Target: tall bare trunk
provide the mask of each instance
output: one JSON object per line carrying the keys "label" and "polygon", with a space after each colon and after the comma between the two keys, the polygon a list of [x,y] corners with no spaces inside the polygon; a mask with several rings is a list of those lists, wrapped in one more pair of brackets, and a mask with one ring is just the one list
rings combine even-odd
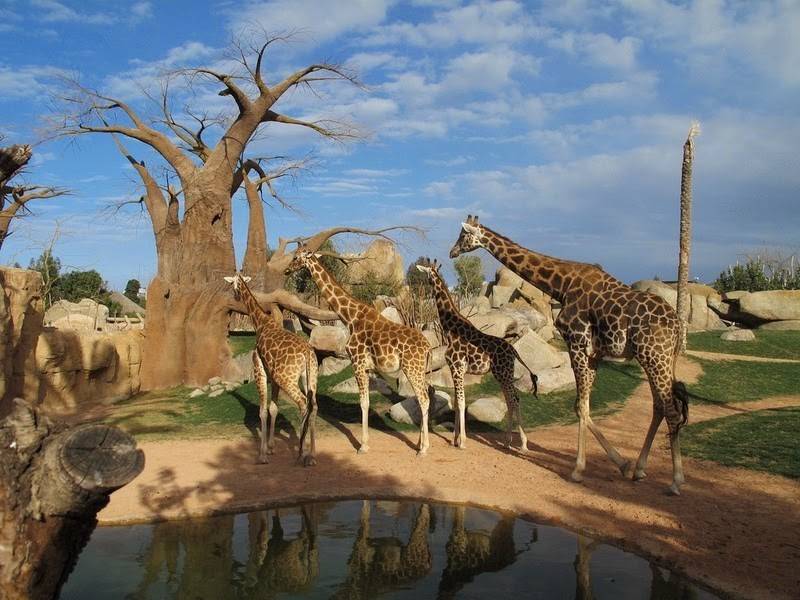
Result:
{"label": "tall bare trunk", "polygon": [[686,349],[689,312],[691,303],[688,287],[689,264],[691,249],[691,215],[692,193],[692,173],[694,144],[693,139],[699,132],[699,124],[693,121],[683,148],[683,155],[681,179],[680,206],[680,228],[677,296],[677,311],[680,322],[680,338],[679,352],[684,353]]}

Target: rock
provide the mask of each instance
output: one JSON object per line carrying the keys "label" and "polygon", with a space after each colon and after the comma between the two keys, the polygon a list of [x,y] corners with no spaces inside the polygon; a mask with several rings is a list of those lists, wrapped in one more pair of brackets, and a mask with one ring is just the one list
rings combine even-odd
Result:
{"label": "rock", "polygon": [[73,303],[66,300],[60,300],[56,302],[45,312],[44,319],[45,324],[60,329],[70,329],[78,331],[106,331],[106,322],[109,312],[107,307],[85,297],[79,303]]}
{"label": "rock", "polygon": [[[721,321],[719,317],[709,306],[707,297],[702,295],[694,295],[690,296],[691,300],[689,320],[689,331],[716,330],[726,329],[726,325]],[[713,302],[717,302],[714,298]]]}
{"label": "rock", "polygon": [[400,324],[405,324],[399,312],[396,307],[392,306],[388,306],[380,312],[381,316],[395,323]]}
{"label": "rock", "polygon": [[754,341],[756,337],[753,331],[748,329],[732,329],[727,331],[726,331],[721,334],[721,339],[727,341]]}
{"label": "rock", "polygon": [[428,376],[428,383],[433,386],[440,387],[453,388],[454,385],[451,372],[448,366],[445,365],[444,367],[432,372]]}
{"label": "rock", "polygon": [[349,358],[341,358],[334,356],[330,356],[322,359],[319,369],[319,376],[330,376],[341,372],[351,364]]}
{"label": "rock", "polygon": [[540,394],[544,394],[567,389],[576,389],[576,383],[574,373],[572,369],[569,365],[564,365],[556,368],[542,370],[537,372],[538,380],[538,389]]}
{"label": "rock", "polygon": [[[563,362],[563,356],[534,332],[529,331],[513,344],[527,368],[538,374],[539,371],[560,366]],[[515,361],[515,366],[514,373],[517,378],[521,377],[527,369],[518,362],[520,361]]]}
{"label": "rock", "polygon": [[355,378],[351,377],[337,384],[331,388],[331,392],[337,393],[358,394],[359,390],[358,385]]}
{"label": "rock", "polygon": [[536,332],[544,341],[548,342],[554,338],[556,331],[553,325],[549,324],[541,328],[536,331]]}
{"label": "rock", "polygon": [[379,393],[387,397],[391,397],[396,395],[395,391],[389,385],[386,380],[381,377],[374,374],[370,376],[370,391],[374,391]]}
{"label": "rock", "polygon": [[146,309],[142,307],[137,303],[133,301],[123,294],[113,290],[110,294],[110,299],[119,304],[121,307],[122,314],[138,313],[144,317],[146,314]]}
{"label": "rock", "polygon": [[316,350],[343,358],[347,357],[347,353],[345,347],[350,334],[344,326],[336,326],[320,325],[313,328],[310,337],[310,345]]}
{"label": "rock", "polygon": [[491,291],[491,304],[492,308],[499,308],[509,303],[511,297],[515,290],[514,287],[507,286],[493,285]]}
{"label": "rock", "polygon": [[208,385],[214,387],[212,386],[216,386],[222,382],[222,378],[217,376],[218,377],[213,377],[208,380]]}
{"label": "rock", "polygon": [[223,375],[226,381],[235,382],[239,384],[248,382],[254,380],[253,367],[253,351],[240,354],[232,358],[227,367],[224,371]]}
{"label": "rock", "polygon": [[230,392],[235,390],[240,386],[236,383],[232,382],[228,382],[226,381],[223,386],[225,391]]}
{"label": "rock", "polygon": [[398,253],[394,244],[389,240],[377,239],[370,244],[363,253],[356,255],[345,255],[350,258],[359,258],[349,264],[347,270],[347,279],[352,283],[357,283],[365,280],[370,274],[382,282],[390,282],[396,285],[402,285],[405,275],[402,256]]}
{"label": "rock", "polygon": [[530,307],[523,309],[506,306],[500,309],[501,314],[505,315],[514,320],[515,324],[514,328],[509,333],[516,335],[522,335],[529,329],[537,331],[548,325],[548,320],[543,314],[534,308]]}
{"label": "rock", "polygon": [[475,420],[486,423],[497,423],[503,421],[507,412],[507,407],[505,401],[497,397],[492,396],[480,398],[467,406],[467,412],[469,416]]}
{"label": "rock", "polygon": [[[391,406],[388,414],[395,422],[415,425],[419,426],[421,423],[421,414],[419,404],[416,398],[407,398]],[[428,414],[429,422],[441,415],[452,409],[451,399],[448,393],[436,390],[429,398],[429,409]]]}
{"label": "rock", "polygon": [[773,290],[748,293],[739,297],[739,310],[763,320],[770,321],[793,320],[800,320],[800,290]]}
{"label": "rock", "polygon": [[205,394],[204,390],[200,388],[197,388],[192,391],[189,395],[190,398],[195,398],[197,397]]}
{"label": "rock", "polygon": [[760,330],[784,330],[795,331],[800,330],[800,320],[784,320],[782,321],[776,321],[765,323],[757,328]]}
{"label": "rock", "polygon": [[742,290],[733,290],[735,291],[725,292],[722,296],[724,300],[729,301],[739,300],[743,296],[751,292],[749,292]]}
{"label": "rock", "polygon": [[219,396],[226,392],[224,388],[220,388],[210,392],[208,395],[209,398],[214,398]]}
{"label": "rock", "polygon": [[[396,394],[389,385],[382,378],[372,375],[370,375],[369,386],[370,392],[378,392],[386,396],[393,396]],[[359,389],[355,377],[351,377],[333,386],[330,391],[336,393],[359,394]]]}
{"label": "rock", "polygon": [[498,310],[492,310],[489,314],[475,315],[467,317],[474,326],[485,333],[498,337],[506,337],[516,326],[516,321],[508,315],[503,313]]}

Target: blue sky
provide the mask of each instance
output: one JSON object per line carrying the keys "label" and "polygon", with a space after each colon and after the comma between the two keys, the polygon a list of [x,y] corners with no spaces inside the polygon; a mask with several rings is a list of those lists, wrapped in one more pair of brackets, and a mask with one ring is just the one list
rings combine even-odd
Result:
{"label": "blue sky", "polygon": [[[267,2],[0,0],[0,128],[9,143],[38,141],[42,119],[50,114],[56,75],[78,73],[81,82],[149,110],[141,89],[152,89],[162,72],[182,66],[224,65],[230,36],[256,24],[275,32],[298,31],[290,43],[274,47],[264,70],[272,81],[301,65],[326,60],[357,69],[366,89],[340,84],[322,87],[318,96],[299,92],[281,99],[278,110],[299,118],[333,117],[355,123],[367,138],[345,145],[323,141],[296,127],[271,124],[254,148],[259,154],[314,155],[315,168],[281,191],[301,209],[300,215],[271,208],[267,210],[270,241],[335,225],[378,226],[413,223],[428,228],[428,238],[403,237],[403,251],[410,260],[421,254],[445,258],[466,213],[478,213],[483,222],[532,249],[560,257],[598,263],[625,281],[654,276],[673,279],[676,266],[681,148],[692,119],[702,122],[695,157],[693,275],[709,281],[741,254],[766,247],[796,253],[800,244],[800,151],[800,2],[668,2],[661,0],[519,2],[274,0]],[[85,136],[76,143],[50,142],[40,145],[26,180],[69,187],[70,197],[39,203],[4,247],[0,261],[28,263],[60,224],[56,253],[71,268],[97,268],[115,288],[132,276],[147,282],[155,271],[155,254],[148,220],[133,208],[111,216],[107,204],[139,196],[138,180],[106,136]],[[247,208],[239,197],[234,201],[236,246],[242,260]],[[194,101],[223,110],[227,101],[208,90]],[[149,164],[158,162],[153,154],[131,142],[130,149]],[[497,264],[482,252],[488,277]]]}

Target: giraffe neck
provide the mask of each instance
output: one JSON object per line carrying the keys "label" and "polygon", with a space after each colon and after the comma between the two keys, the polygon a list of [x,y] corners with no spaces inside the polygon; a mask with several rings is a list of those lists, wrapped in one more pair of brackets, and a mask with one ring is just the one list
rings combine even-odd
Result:
{"label": "giraffe neck", "polygon": [[250,288],[244,280],[240,278],[240,293],[241,299],[256,327],[260,325],[275,326],[274,321],[270,318],[257,301]]}
{"label": "giraffe neck", "polygon": [[363,314],[365,308],[374,311],[373,308],[355,299],[337,282],[316,257],[310,257],[307,266],[322,296],[328,304],[331,310],[335,312],[348,327],[353,323],[359,314]]}
{"label": "giraffe neck", "polygon": [[449,330],[457,322],[464,319],[454,302],[449,292],[445,283],[437,272],[433,279],[434,299],[438,312],[441,325],[445,330]]}
{"label": "giraffe neck", "polygon": [[481,225],[485,240],[484,246],[495,258],[512,271],[548,295],[563,303],[568,293],[570,285],[573,281],[573,277],[564,277],[573,274],[576,263],[558,259],[542,254],[534,252]]}

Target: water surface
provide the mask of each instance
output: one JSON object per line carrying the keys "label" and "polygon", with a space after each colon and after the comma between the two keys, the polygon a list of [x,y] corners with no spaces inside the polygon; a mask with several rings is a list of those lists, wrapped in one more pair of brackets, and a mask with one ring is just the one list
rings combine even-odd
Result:
{"label": "water surface", "polygon": [[173,599],[320,598],[353,599],[380,597],[421,599],[432,598],[583,598],[683,600],[717,598],[682,577],[633,554],[568,531],[485,510],[434,503],[374,501],[345,501],[332,503],[318,503],[225,516],[141,525],[98,528],[93,534],[60,596],[64,599]]}

